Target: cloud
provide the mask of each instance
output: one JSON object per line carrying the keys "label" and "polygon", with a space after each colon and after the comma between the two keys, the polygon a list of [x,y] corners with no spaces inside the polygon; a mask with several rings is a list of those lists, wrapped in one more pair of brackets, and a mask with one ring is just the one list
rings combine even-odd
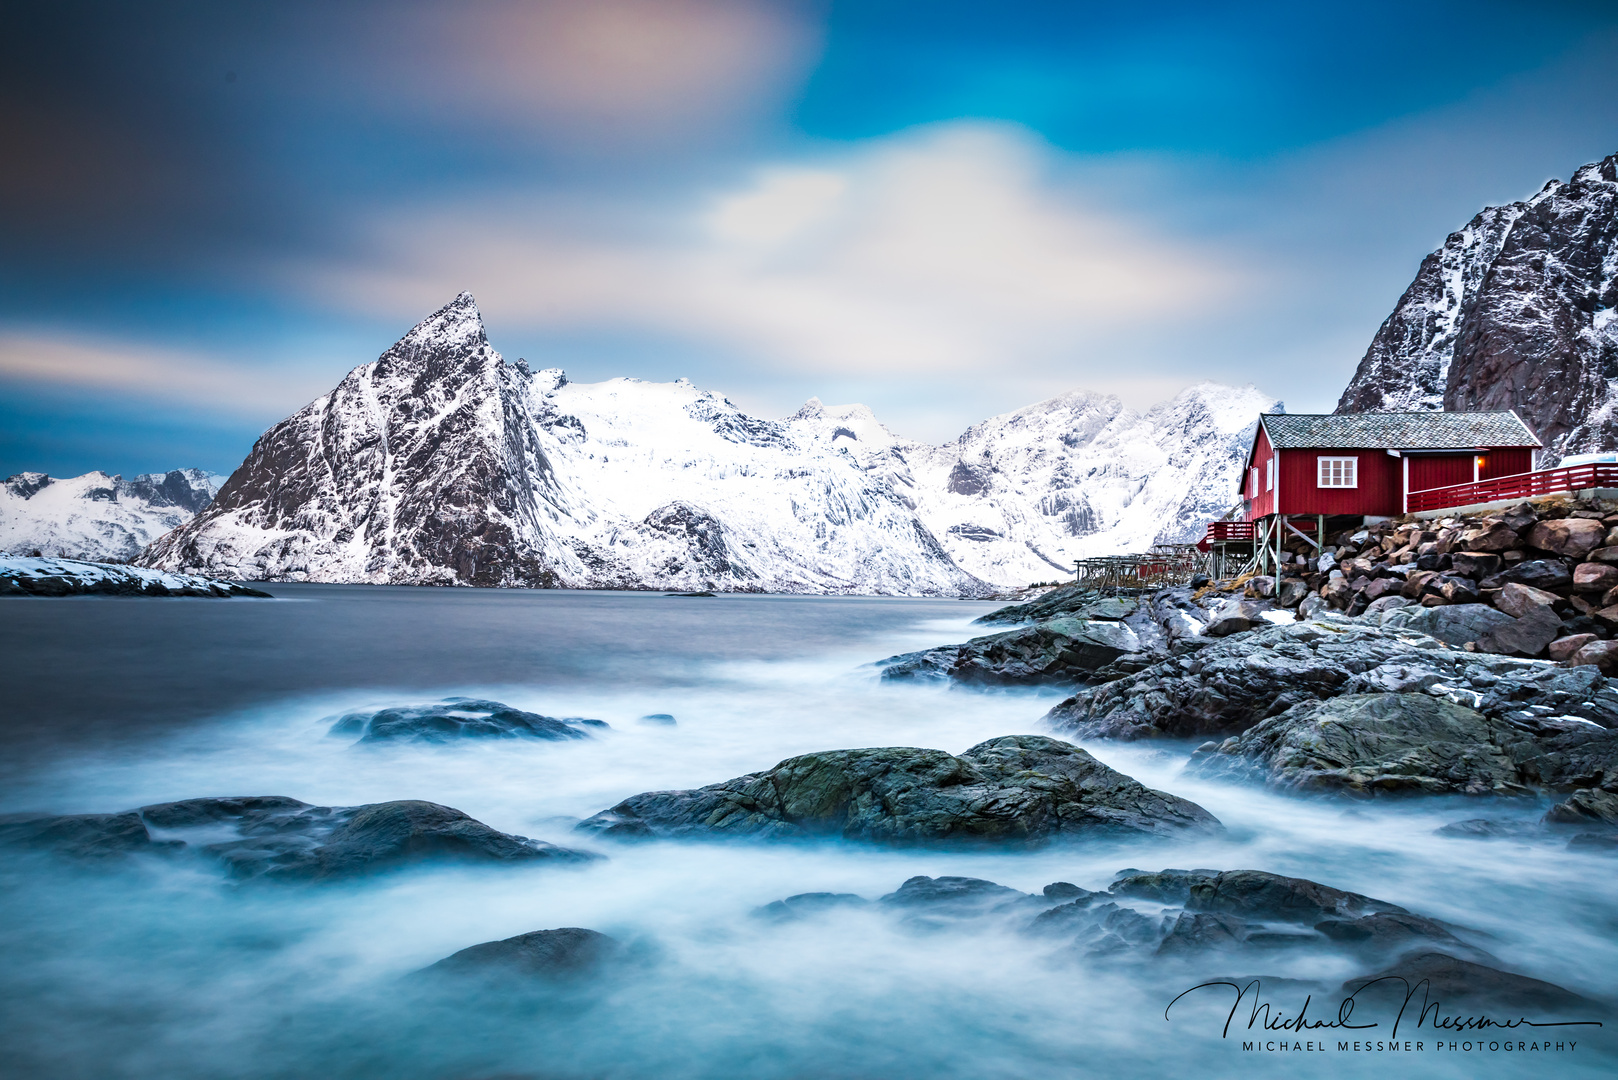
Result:
{"label": "cloud", "polygon": [[235,364],[180,350],[20,330],[0,330],[0,378],[79,391],[115,393],[155,402],[184,405],[243,417],[279,419],[326,391],[333,380],[326,375]]}
{"label": "cloud", "polygon": [[1252,273],[1211,250],[1170,240],[1086,197],[1059,177],[1051,151],[1020,128],[966,123],[935,127],[798,162],[761,164],[734,184],[669,211],[627,235],[622,208],[548,200],[549,213],[537,213],[516,198],[459,207],[399,207],[372,221],[358,261],[287,266],[286,279],[328,302],[400,318],[424,314],[463,287],[473,290],[484,309],[509,326],[566,331],[625,330],[670,335],[747,356],[764,372],[899,376],[995,371],[1001,376],[1067,367],[1068,385],[1084,383],[1086,342],[1145,323],[1194,320],[1239,289]]}

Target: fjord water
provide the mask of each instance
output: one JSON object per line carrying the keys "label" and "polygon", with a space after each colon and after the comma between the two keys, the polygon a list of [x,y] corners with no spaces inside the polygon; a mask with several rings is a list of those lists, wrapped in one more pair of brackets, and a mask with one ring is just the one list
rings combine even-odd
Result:
{"label": "fjord water", "polygon": [[[89,868],[9,855],[0,864],[0,1056],[4,1075],[66,1077],[959,1077],[1231,1075],[1612,1075],[1611,1029],[1571,1028],[1574,1053],[1433,1052],[1374,1053],[1332,1052],[1243,1053],[1240,1029],[1220,1038],[1228,1002],[1212,999],[1164,1009],[1191,982],[1174,965],[1095,961],[1019,931],[1017,919],[934,927],[853,908],[783,926],[751,914],[768,901],[815,890],[881,897],[912,875],[971,875],[1032,892],[1055,880],[1102,889],[1122,867],[1252,868],[1292,874],[1376,896],[1480,933],[1501,965],[1605,1000],[1618,994],[1618,897],[1610,859],[1549,846],[1437,838],[1436,826],[1471,815],[1534,818],[1544,807],[1452,801],[1359,804],[1291,798],[1181,777],[1186,746],[1090,744],[1096,756],[1146,783],[1200,802],[1228,825],[1227,837],[1193,842],[1080,844],[1032,851],[889,849],[847,844],[607,843],[571,832],[574,822],[638,791],[710,784],[809,750],[908,744],[958,751],[999,734],[1036,733],[1054,692],[975,692],[880,684],[868,662],[896,652],[964,639],[989,605],[962,601],[274,586],[276,601],[101,599],[8,602],[0,611],[0,643],[7,660],[2,811],[97,812],[201,795],[280,794],[327,806],[410,798],[446,803],[504,830],[608,854],[588,867],[421,868],[342,885],[235,887],[206,862],[171,856]],[[592,988],[460,996],[429,993],[409,973],[473,943],[564,925],[590,927],[630,943],[635,964]],[[356,747],[326,734],[335,713],[461,695],[493,698],[547,714],[603,718],[613,729],[591,741]],[[1358,972],[1333,955],[1303,953],[1227,973],[1338,982]],[[637,723],[647,713],[673,713],[675,727]]]}

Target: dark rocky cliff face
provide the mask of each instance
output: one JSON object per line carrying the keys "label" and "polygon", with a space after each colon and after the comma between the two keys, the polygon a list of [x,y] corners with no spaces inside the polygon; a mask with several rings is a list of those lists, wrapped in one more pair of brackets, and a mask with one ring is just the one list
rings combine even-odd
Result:
{"label": "dark rocky cliff face", "polygon": [[1546,463],[1567,454],[1618,447],[1618,169],[1618,154],[1579,169],[1569,183],[1553,180],[1528,201],[1486,209],[1424,260],[1416,277],[1374,339],[1338,404],[1338,412],[1445,409],[1454,411],[1516,409],[1547,445]]}

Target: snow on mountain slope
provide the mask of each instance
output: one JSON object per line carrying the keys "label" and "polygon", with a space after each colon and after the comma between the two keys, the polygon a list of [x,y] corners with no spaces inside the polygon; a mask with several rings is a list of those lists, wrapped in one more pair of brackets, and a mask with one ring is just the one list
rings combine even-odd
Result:
{"label": "snow on mountain slope", "polygon": [[1245,445],[1239,435],[1271,401],[1254,391],[1202,385],[1142,415],[1123,408],[1115,399],[1076,393],[982,423],[948,446],[932,447],[896,438],[864,406],[825,407],[815,400],[782,422],[749,417],[724,398],[682,380],[666,385],[627,379],[576,385],[561,372],[508,364],[489,346],[473,298],[464,293],[330,392],[266,433],[204,514],[155,543],[141,558],[143,565],[238,579],[968,596],[1066,574],[1077,555],[1144,547],[1155,539],[1188,535],[1227,506]]}
{"label": "snow on mountain slope", "polygon": [[8,477],[0,487],[0,551],[27,553],[37,550],[52,556],[73,556],[95,561],[126,562],[158,537],[189,520],[212,500],[221,479],[193,469],[139,475],[130,481],[98,471],[71,478],[52,478],[43,473],[27,472]]}
{"label": "snow on mountain slope", "polygon": [[1077,391],[977,424],[952,443],[937,448],[896,438],[862,406],[827,407],[814,400],[787,422],[834,446],[846,446],[868,470],[901,494],[960,566],[977,576],[1000,584],[1020,584],[1069,574],[1075,558],[1144,550],[1152,543],[1194,540],[1207,521],[1229,509],[1257,415],[1278,403],[1255,389],[1202,383],[1142,414],[1126,408],[1114,397]]}
{"label": "snow on mountain slope", "polygon": [[1546,444],[1546,463],[1567,454],[1618,447],[1618,219],[1618,154],[1576,170],[1570,182],[1553,180],[1529,200],[1486,209],[1424,260],[1416,277],[1376,335],[1339,402],[1338,412],[1446,409],[1454,411],[1516,409]]}

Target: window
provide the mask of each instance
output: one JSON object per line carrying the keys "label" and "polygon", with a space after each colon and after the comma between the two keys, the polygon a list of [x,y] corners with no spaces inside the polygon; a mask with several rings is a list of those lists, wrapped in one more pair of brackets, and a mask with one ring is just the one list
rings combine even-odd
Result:
{"label": "window", "polygon": [[1266,472],[1265,491],[1273,490],[1274,486],[1275,460],[1273,456],[1266,461]]}
{"label": "window", "polygon": [[1317,457],[1318,473],[1317,486],[1321,488],[1357,488],[1357,457]]}
{"label": "window", "polygon": [[1250,468],[1250,485],[1249,490],[1250,498],[1256,499],[1260,493],[1259,480],[1259,471],[1258,467],[1254,466]]}

